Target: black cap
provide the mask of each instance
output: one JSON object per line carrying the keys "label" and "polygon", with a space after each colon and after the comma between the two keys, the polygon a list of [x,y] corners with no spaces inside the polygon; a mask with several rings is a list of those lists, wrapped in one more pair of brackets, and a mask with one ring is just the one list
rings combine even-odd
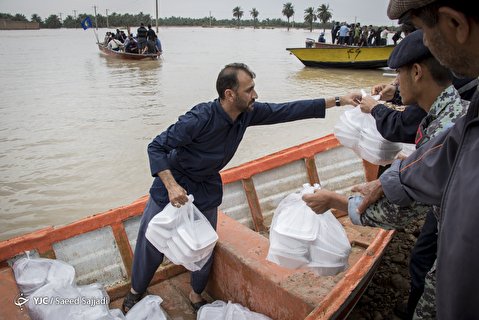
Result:
{"label": "black cap", "polygon": [[428,48],[424,45],[423,40],[423,34],[422,30],[416,30],[408,35],[401,41],[397,45],[392,52],[388,60],[388,66],[392,69],[396,69],[402,66],[418,62],[432,55]]}

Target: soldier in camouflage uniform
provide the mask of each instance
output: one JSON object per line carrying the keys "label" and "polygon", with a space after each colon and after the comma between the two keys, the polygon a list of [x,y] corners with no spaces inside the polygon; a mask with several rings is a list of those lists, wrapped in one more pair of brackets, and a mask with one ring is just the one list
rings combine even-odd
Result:
{"label": "soldier in camouflage uniform", "polygon": [[[436,59],[432,57],[429,51],[422,43],[422,31],[417,31],[403,39],[392,53],[388,63],[391,68],[397,69],[400,76],[410,79],[419,73],[423,73],[423,78],[425,73],[424,69],[428,69],[429,78],[422,80],[422,88],[430,88],[435,87],[438,93],[437,97],[430,107],[424,104],[424,98],[416,97],[411,97],[412,84],[418,86],[417,82],[405,83],[401,86],[401,95],[404,100],[418,99],[418,101],[408,101],[407,103],[417,103],[428,112],[427,116],[423,119],[418,129],[416,140],[417,149],[433,137],[453,125],[455,121],[466,113],[469,102],[461,99],[459,94],[452,84],[452,75],[445,76],[444,72],[450,73],[444,67],[440,66]],[[424,216],[428,211],[432,209],[436,218],[439,212],[439,208],[417,203],[409,207],[400,207],[389,202],[384,198],[372,205],[361,215],[357,213],[356,208],[362,200],[361,196],[349,197],[343,196],[327,190],[323,189],[312,195],[305,195],[303,198],[306,202],[315,212],[320,213],[330,208],[336,208],[344,211],[348,211],[351,219],[354,224],[392,229],[403,227],[413,219]],[[426,277],[424,291],[415,311],[414,319],[428,319],[435,318],[435,263]],[[372,98],[364,97],[360,104],[378,104]],[[419,70],[414,65],[419,65]]]}

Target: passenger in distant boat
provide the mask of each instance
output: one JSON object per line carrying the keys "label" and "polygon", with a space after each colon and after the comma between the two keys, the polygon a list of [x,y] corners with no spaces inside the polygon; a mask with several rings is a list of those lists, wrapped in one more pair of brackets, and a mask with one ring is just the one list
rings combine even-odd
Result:
{"label": "passenger in distant boat", "polygon": [[337,20],[334,24],[333,28],[331,30],[332,43],[334,44],[337,43],[339,30],[340,29],[340,25],[338,21]]}
{"label": "passenger in distant boat", "polygon": [[324,32],[321,32],[318,39],[318,42],[325,43],[326,41],[325,37],[324,36]]}
{"label": "passenger in distant boat", "polygon": [[[361,95],[356,93],[334,98],[306,100],[282,103],[258,103],[254,80],[255,74],[243,63],[233,63],[226,66],[220,71],[216,83],[216,87],[219,97],[213,101],[198,104],[185,114],[179,117],[178,121],[169,127],[148,145],[150,168],[154,181],[150,190],[150,196],[141,219],[134,257],[131,279],[131,289],[123,301],[122,308],[124,312],[130,310],[143,296],[152,278],[165,257],[145,237],[146,230],[151,219],[162,211],[168,203],[179,208],[188,201],[187,194],[194,195],[194,203],[216,230],[217,210],[222,201],[223,189],[220,172],[233,157],[248,127],[281,123],[304,119],[325,117],[327,108],[343,105],[354,105]],[[188,296],[195,311],[207,303],[201,295],[206,287],[215,252],[201,270],[191,273],[191,283],[192,289]]]}
{"label": "passenger in distant boat", "polygon": [[373,46],[374,44],[374,40],[376,35],[376,31],[372,25],[369,25],[368,29],[369,31],[368,39],[367,44],[368,42],[368,46]]}
{"label": "passenger in distant boat", "polygon": [[348,35],[350,30],[346,24],[347,23],[343,23],[340,28],[339,31],[339,44],[346,44],[348,39]]}
{"label": "passenger in distant boat", "polygon": [[156,53],[156,34],[154,30],[152,29],[151,24],[148,24],[147,37],[147,42],[146,47],[140,52],[143,54],[152,54]]}
{"label": "passenger in distant boat", "polygon": [[130,34],[124,43],[125,52],[128,53],[138,53],[138,48],[136,40],[133,38],[133,34]]}
{"label": "passenger in distant boat", "polygon": [[362,29],[359,44],[357,45],[362,46],[368,46],[368,39],[369,31],[367,26],[363,26]]}
{"label": "passenger in distant boat", "polygon": [[111,38],[111,39],[108,44],[108,48],[111,50],[116,51],[120,51],[120,50],[123,46],[123,44],[119,40],[115,38]]}
{"label": "passenger in distant boat", "polygon": [[397,45],[397,42],[404,37],[402,37],[402,29],[399,29],[399,30],[395,32],[392,38],[392,39],[394,43],[394,45]]}
{"label": "passenger in distant boat", "polygon": [[143,52],[144,48],[146,48],[147,44],[147,30],[144,26],[144,23],[141,23],[139,28],[137,30],[137,41],[139,52]]}
{"label": "passenger in distant boat", "polygon": [[110,32],[106,32],[103,43],[106,47],[111,39],[111,34]]}

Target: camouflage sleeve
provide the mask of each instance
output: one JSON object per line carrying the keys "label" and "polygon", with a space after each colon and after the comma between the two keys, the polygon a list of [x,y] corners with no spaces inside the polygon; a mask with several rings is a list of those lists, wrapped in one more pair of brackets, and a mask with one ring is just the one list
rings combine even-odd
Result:
{"label": "camouflage sleeve", "polygon": [[360,196],[349,197],[348,212],[352,222],[355,224],[366,226],[379,227],[386,229],[397,229],[406,226],[411,220],[416,218],[419,216],[424,216],[431,208],[431,206],[418,203],[415,203],[408,207],[400,207],[391,203],[385,198],[380,199],[379,201],[369,206],[365,212],[361,215],[358,214],[356,210],[358,205],[361,203],[363,198]]}

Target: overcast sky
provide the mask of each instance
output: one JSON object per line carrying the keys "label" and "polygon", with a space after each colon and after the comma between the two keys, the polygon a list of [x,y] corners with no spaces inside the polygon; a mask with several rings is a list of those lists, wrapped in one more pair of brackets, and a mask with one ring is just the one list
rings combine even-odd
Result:
{"label": "overcast sky", "polygon": [[[362,24],[385,25],[397,25],[396,21],[389,20],[386,14],[388,0],[325,0],[215,0],[158,0],[159,6],[159,17],[177,16],[199,18],[211,15],[218,19],[232,19],[232,9],[239,5],[244,12],[243,18],[251,19],[249,12],[253,7],[259,11],[259,19],[274,18],[286,19],[281,13],[284,3],[291,2],[295,11],[294,20],[303,22],[304,8],[311,7],[317,8],[322,4],[328,4],[332,15],[332,20],[352,22],[356,21]],[[94,14],[93,6],[97,5],[97,12],[106,15],[106,8],[110,12],[137,14],[141,11],[155,17],[155,10],[156,0],[19,0],[0,0],[0,12],[14,14],[19,13],[23,14],[29,19],[34,12],[44,19],[52,14],[62,13],[63,18],[69,15],[74,15],[73,9],[78,13]]]}

